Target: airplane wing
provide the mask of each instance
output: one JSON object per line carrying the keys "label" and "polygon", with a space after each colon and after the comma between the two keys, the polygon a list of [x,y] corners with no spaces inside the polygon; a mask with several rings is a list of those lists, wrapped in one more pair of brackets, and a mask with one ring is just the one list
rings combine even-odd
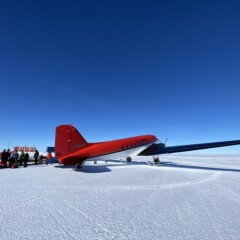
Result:
{"label": "airplane wing", "polygon": [[232,141],[215,142],[196,144],[186,145],[172,146],[166,147],[165,144],[159,143],[161,144],[153,144],[149,147],[137,155],[142,156],[144,156],[155,155],[171,153],[181,152],[197,150],[213,148],[222,147],[240,144],[240,140],[236,140]]}

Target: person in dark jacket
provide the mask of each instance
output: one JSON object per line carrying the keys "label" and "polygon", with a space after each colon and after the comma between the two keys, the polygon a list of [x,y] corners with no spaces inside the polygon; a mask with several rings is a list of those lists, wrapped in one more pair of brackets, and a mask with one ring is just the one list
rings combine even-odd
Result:
{"label": "person in dark jacket", "polygon": [[24,159],[24,151],[21,151],[19,158],[19,164],[21,167]]}
{"label": "person in dark jacket", "polygon": [[16,149],[11,155],[10,158],[10,167],[14,168],[17,167],[18,163],[17,165],[18,162],[18,159],[19,155]]}
{"label": "person in dark jacket", "polygon": [[24,160],[23,158],[24,163],[24,167],[27,167],[27,163],[29,160],[29,154],[26,152],[24,155]]}
{"label": "person in dark jacket", "polygon": [[38,161],[39,153],[37,149],[36,148],[34,155],[35,165],[37,165]]}
{"label": "person in dark jacket", "polygon": [[11,162],[10,159],[11,153],[10,149],[7,149],[6,156],[7,154],[7,161],[9,162],[8,165],[9,166],[11,166]]}

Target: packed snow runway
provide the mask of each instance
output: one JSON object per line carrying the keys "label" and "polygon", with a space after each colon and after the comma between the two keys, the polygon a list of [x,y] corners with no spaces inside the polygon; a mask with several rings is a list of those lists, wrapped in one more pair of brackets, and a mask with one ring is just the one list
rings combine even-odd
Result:
{"label": "packed snow runway", "polygon": [[142,158],[136,158],[137,164],[124,164],[112,162],[105,163],[100,162],[96,165],[88,162],[81,171],[72,166],[65,167],[57,164],[30,166],[26,168],[10,169],[0,169],[1,195],[0,202],[1,206],[0,215],[0,232],[1,240],[54,239],[129,239],[134,240],[145,239],[214,239],[235,240],[240,238],[240,156],[216,156],[170,155],[160,158],[165,164],[158,166],[149,166],[142,162]]}

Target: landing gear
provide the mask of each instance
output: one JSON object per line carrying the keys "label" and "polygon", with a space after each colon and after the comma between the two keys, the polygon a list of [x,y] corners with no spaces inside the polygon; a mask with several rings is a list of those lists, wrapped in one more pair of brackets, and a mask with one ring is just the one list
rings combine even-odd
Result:
{"label": "landing gear", "polygon": [[154,163],[156,164],[161,163],[160,159],[158,158],[160,157],[156,157],[155,159],[154,157]]}
{"label": "landing gear", "polygon": [[158,165],[156,164],[161,164],[161,162],[158,156],[156,157],[157,156],[153,156],[153,161],[148,161],[148,165],[153,166]]}
{"label": "landing gear", "polygon": [[127,161],[128,160],[120,159],[119,158],[120,163],[125,164]]}
{"label": "landing gear", "polygon": [[131,157],[127,157],[126,159],[127,163],[128,163],[132,162],[132,158]]}
{"label": "landing gear", "polygon": [[82,169],[82,164],[77,164],[77,169]]}

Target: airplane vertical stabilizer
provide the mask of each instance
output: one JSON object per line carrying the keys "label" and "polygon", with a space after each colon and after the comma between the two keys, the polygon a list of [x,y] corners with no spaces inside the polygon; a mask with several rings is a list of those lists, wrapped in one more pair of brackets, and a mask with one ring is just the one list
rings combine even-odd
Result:
{"label": "airplane vertical stabilizer", "polygon": [[76,128],[71,125],[61,125],[57,127],[56,126],[55,145],[55,156],[58,157],[75,151],[83,148],[87,146],[88,145],[87,141],[83,138]]}

